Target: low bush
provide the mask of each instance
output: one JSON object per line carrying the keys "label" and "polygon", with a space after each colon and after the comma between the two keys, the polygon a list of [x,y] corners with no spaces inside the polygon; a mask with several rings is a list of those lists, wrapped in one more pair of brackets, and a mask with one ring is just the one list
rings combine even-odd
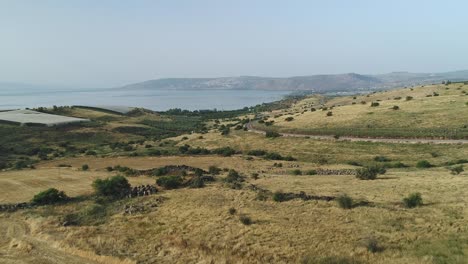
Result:
{"label": "low bush", "polygon": [[280,160],[291,161],[295,161],[296,159],[290,156],[283,157],[283,156],[277,153],[273,152],[269,153],[267,153],[264,157],[265,159],[272,160]]}
{"label": "low bush", "polygon": [[288,117],[284,119],[286,120],[285,121],[289,122],[294,120],[294,118],[292,117]]}
{"label": "low bush", "polygon": [[231,209],[230,207],[228,211],[230,215],[234,215],[237,211],[236,209],[231,207]]}
{"label": "low bush", "polygon": [[282,202],[286,200],[286,196],[283,192],[279,191],[277,191],[273,194],[272,199],[277,202]]}
{"label": "low bush", "polygon": [[245,225],[251,225],[252,223],[252,221],[250,217],[243,215],[242,214],[239,218],[240,222]]}
{"label": "low bush", "polygon": [[247,155],[256,156],[263,156],[267,154],[267,151],[263,150],[251,150],[247,152]]}
{"label": "low bush", "polygon": [[385,174],[386,172],[386,170],[384,166],[378,165],[373,165],[375,166],[370,166],[359,169],[356,172],[356,176],[358,179],[365,180],[373,180],[377,178],[378,174]]}
{"label": "low bush", "polygon": [[282,135],[277,132],[273,131],[266,131],[265,137],[266,136],[268,138],[274,138],[279,137]]}
{"label": "low bush", "polygon": [[85,171],[89,170],[89,166],[87,164],[83,164],[85,165],[82,165],[82,170]]}
{"label": "low bush", "polygon": [[390,159],[384,156],[375,156],[374,159],[374,161],[381,162],[387,162],[391,161]]}
{"label": "low bush", "polygon": [[292,171],[292,174],[295,175],[302,175],[302,171],[300,169],[296,169]]}
{"label": "low bush", "polygon": [[217,154],[226,157],[231,156],[237,153],[236,150],[235,150],[230,147],[221,147],[223,148],[218,148],[211,151],[215,154]]}
{"label": "low bush", "polygon": [[421,206],[423,202],[422,203],[422,198],[420,193],[412,193],[407,197],[403,199],[403,203],[406,208],[412,208],[416,207]]}
{"label": "low bush", "polygon": [[209,174],[216,175],[218,175],[221,171],[222,170],[218,167],[214,166],[210,166],[208,170]]}
{"label": "low bush", "polygon": [[328,111],[326,115],[326,116],[331,117],[329,116],[333,116],[333,112],[332,111]]}
{"label": "low bush", "polygon": [[174,189],[178,188],[182,185],[183,181],[182,177],[178,176],[164,176],[162,177],[161,177],[156,180],[156,184],[167,189]]}
{"label": "low bush", "polygon": [[316,175],[317,173],[317,171],[315,170],[309,170],[305,173],[308,175]]}
{"label": "low bush", "polygon": [[55,204],[56,203],[62,202],[67,200],[68,198],[65,193],[54,188],[50,188],[35,195],[31,201],[31,203],[39,205]]}
{"label": "low bush", "polygon": [[378,102],[372,102],[371,105],[371,107],[376,107],[380,105]]}
{"label": "low bush", "polygon": [[422,161],[418,161],[416,165],[417,168],[430,168],[434,166],[428,161],[426,160],[420,160]]}

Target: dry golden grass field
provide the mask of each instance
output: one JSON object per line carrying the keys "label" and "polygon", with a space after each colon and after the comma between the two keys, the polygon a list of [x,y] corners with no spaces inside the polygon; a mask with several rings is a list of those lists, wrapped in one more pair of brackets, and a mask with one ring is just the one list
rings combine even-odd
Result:
{"label": "dry golden grass field", "polygon": [[[106,146],[99,146],[97,155],[76,154],[60,156],[37,162],[34,169],[9,169],[0,171],[0,204],[26,202],[40,191],[54,187],[75,198],[66,203],[41,206],[10,212],[0,212],[0,263],[281,263],[375,263],[456,264],[468,263],[468,165],[463,163],[468,157],[468,144],[408,144],[322,140],[300,137],[282,137],[272,138],[240,129],[232,129],[228,135],[221,135],[212,122],[208,133],[192,133],[161,140],[150,138],[139,144],[131,144],[133,156],[122,150],[113,152]],[[310,97],[298,102],[289,109],[264,114],[273,115],[298,112],[291,123],[284,121],[285,115],[276,118],[273,126],[279,129],[306,128],[310,126],[344,126],[366,120],[382,126],[413,116],[414,120],[400,123],[402,127],[415,124],[419,127],[457,126],[467,122],[466,98],[454,83],[447,91],[445,86],[434,86],[377,93],[366,96],[332,98]],[[213,165],[225,170],[202,188],[159,189],[158,193],[147,196],[108,201],[93,196],[92,181],[120,174],[106,168],[118,165],[140,170],[159,168],[168,165],[186,165],[207,170]],[[147,126],[139,123],[143,119],[157,120],[162,117],[148,114],[130,118],[87,110],[71,109],[75,116],[111,120],[98,129],[104,130],[122,126]],[[323,169],[355,169],[371,165],[386,165],[388,171],[374,180],[361,180],[352,175],[308,175],[308,171]],[[345,194],[354,200],[352,208],[344,209],[335,201],[293,199],[275,202],[278,194],[302,192],[308,195],[338,197]],[[173,152],[184,145],[209,149],[229,147],[241,153],[229,156],[184,154]],[[297,160],[270,160],[260,156],[246,155],[251,150],[262,150],[292,157]],[[423,205],[415,208],[405,208],[402,199],[415,192],[422,194]],[[154,184],[159,176],[126,176],[131,185]],[[304,108],[317,107],[321,103],[334,106],[332,119],[326,119],[324,111],[300,112]],[[235,186],[226,182],[229,168],[238,171],[244,180]],[[169,154],[147,155],[147,150],[170,149]],[[450,168],[464,166],[465,171],[452,175]],[[428,168],[416,167],[424,159],[434,166]],[[370,108],[370,102],[378,100],[381,106]],[[440,96],[424,97],[429,93],[438,92]],[[231,120],[220,120],[220,124],[236,123]],[[396,103],[402,110],[389,110]],[[413,96],[414,100],[404,101],[407,94]],[[89,171],[81,170],[83,164],[89,165]],[[75,224],[69,222],[75,217],[81,221]],[[376,119],[367,119],[369,110]],[[125,134],[119,133],[116,137],[125,139]],[[402,96],[402,100],[394,100],[394,96]],[[359,104],[366,99],[367,105]],[[438,113],[445,112],[450,118]]]}
{"label": "dry golden grass field", "polygon": [[[287,132],[319,134],[324,133],[328,134],[361,135],[369,135],[377,137],[388,130],[384,136],[391,137],[393,132],[396,136],[417,137],[416,132],[420,130],[423,135],[431,136],[431,130],[436,130],[435,137],[443,135],[439,130],[458,130],[459,135],[468,136],[467,128],[468,122],[468,85],[458,84],[446,85],[433,85],[420,87],[400,89],[366,95],[339,97],[324,101],[322,97],[317,96],[301,101],[289,109],[274,112],[269,115],[268,121],[275,121],[271,128],[283,132]],[[380,104],[375,107],[371,107],[372,102]],[[288,117],[293,117],[292,121],[284,120]],[[412,100],[407,100],[406,96],[411,96]],[[323,105],[327,109],[320,109]],[[372,129],[377,131],[371,134]],[[316,111],[310,111],[313,107]],[[331,116],[326,115],[331,112]],[[395,105],[398,109],[394,110]]]}

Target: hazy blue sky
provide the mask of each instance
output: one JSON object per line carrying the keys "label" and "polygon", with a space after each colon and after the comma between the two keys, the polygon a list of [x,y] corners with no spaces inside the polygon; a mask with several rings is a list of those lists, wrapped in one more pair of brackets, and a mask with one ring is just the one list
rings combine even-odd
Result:
{"label": "hazy blue sky", "polygon": [[201,0],[185,1],[179,0],[155,1],[121,0],[66,0],[46,1],[0,0],[0,81],[108,87],[150,79],[166,77],[208,77],[250,75],[271,76],[288,76],[330,73],[381,73],[393,71],[429,72],[468,69],[468,21],[467,17],[468,1],[394,0],[390,1],[324,0],[319,1],[309,0],[300,1],[246,0],[227,1],[217,0]]}

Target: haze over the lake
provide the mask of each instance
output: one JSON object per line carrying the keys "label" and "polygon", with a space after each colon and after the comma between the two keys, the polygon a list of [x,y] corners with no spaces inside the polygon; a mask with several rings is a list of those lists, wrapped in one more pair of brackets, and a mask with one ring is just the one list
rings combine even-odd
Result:
{"label": "haze over the lake", "polygon": [[14,82],[72,87],[113,87],[151,79],[173,77],[210,77],[251,75],[284,77],[289,76],[354,72],[363,73],[382,73],[394,71],[437,72],[466,69],[468,40],[466,13],[468,1],[361,1],[270,1],[266,0],[252,1],[109,1],[58,1],[15,0],[0,2],[0,82]]}

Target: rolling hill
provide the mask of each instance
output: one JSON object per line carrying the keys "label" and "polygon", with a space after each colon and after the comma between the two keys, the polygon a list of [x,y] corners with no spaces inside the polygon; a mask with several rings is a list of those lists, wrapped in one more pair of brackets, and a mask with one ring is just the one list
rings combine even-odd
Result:
{"label": "rolling hill", "polygon": [[321,75],[301,76],[284,78],[248,76],[232,77],[208,78],[171,78],[151,80],[133,84],[126,85],[116,89],[131,90],[145,90],[149,89],[170,90],[200,90],[204,89],[233,90],[277,90],[300,91],[309,91],[321,93],[334,92],[353,92],[360,91],[379,90],[397,87],[415,85],[439,83],[445,80],[459,81],[464,80],[468,80],[468,70],[442,73],[420,73],[398,72],[374,75],[365,75],[353,73],[328,75]]}

